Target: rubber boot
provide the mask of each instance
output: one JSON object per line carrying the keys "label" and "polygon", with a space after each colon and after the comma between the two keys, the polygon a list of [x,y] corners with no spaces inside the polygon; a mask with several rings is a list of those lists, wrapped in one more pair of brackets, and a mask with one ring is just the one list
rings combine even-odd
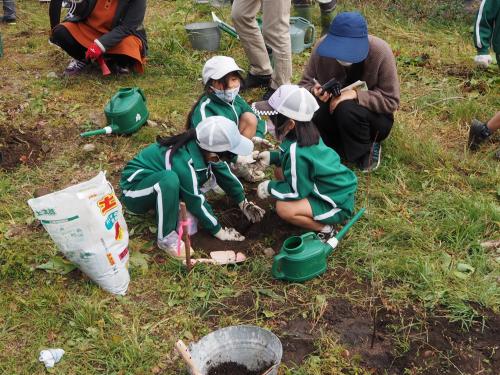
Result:
{"label": "rubber boot", "polygon": [[320,35],[323,35],[327,33],[330,25],[334,17],[334,11],[336,7],[336,0],[332,0],[327,3],[323,2],[319,3],[320,8],[321,18],[320,16],[322,30]]}
{"label": "rubber boot", "polygon": [[310,22],[312,22],[312,13],[313,5],[311,0],[293,0],[294,10],[295,15],[298,17],[304,18]]}

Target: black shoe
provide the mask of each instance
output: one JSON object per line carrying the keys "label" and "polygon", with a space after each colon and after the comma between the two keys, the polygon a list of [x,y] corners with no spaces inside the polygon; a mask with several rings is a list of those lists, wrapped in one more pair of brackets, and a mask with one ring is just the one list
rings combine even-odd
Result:
{"label": "black shoe", "polygon": [[262,99],[265,100],[269,100],[269,98],[273,95],[276,90],[272,88],[269,87],[263,95]]}
{"label": "black shoe", "polygon": [[358,162],[358,166],[361,171],[365,173],[370,172],[376,170],[380,166],[381,158],[381,150],[382,152],[381,144],[377,142],[374,142],[371,150],[361,158]]}
{"label": "black shoe", "polygon": [[249,72],[244,82],[244,89],[248,89],[260,87],[269,87],[271,80],[271,75],[254,75],[250,73]]}
{"label": "black shoe", "polygon": [[473,151],[478,149],[481,143],[482,143],[490,137],[491,132],[487,126],[483,123],[475,119],[471,123],[469,134],[468,143],[468,148]]}
{"label": "black shoe", "polygon": [[2,21],[3,23],[12,24],[16,24],[16,19],[15,17],[11,17],[4,16],[2,17]]}

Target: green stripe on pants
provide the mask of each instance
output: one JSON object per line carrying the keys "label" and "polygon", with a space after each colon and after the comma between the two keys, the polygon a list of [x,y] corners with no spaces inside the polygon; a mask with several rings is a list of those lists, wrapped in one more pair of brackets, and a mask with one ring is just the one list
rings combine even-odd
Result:
{"label": "green stripe on pants", "polygon": [[143,214],[154,208],[156,211],[158,230],[158,238],[160,239],[166,236],[172,231],[177,229],[179,202],[179,179],[175,172],[167,170],[156,172],[144,170],[135,177],[133,182],[135,182],[132,188],[123,192],[122,201],[127,209],[136,214]]}

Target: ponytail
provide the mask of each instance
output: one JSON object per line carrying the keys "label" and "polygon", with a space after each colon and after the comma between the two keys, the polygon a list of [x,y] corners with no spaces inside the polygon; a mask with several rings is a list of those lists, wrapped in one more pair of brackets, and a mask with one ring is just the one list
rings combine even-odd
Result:
{"label": "ponytail", "polygon": [[161,146],[166,147],[171,149],[169,157],[169,161],[171,164],[173,155],[175,154],[177,150],[186,144],[190,141],[196,139],[196,129],[192,128],[182,133],[174,136],[168,137],[163,137],[157,136],[157,143]]}

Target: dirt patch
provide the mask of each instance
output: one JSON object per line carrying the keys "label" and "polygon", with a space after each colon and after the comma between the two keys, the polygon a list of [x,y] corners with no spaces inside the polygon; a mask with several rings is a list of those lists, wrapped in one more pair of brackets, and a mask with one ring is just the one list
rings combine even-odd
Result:
{"label": "dirt patch", "polygon": [[42,143],[40,138],[37,134],[22,132],[17,129],[7,129],[0,126],[0,169],[11,170],[22,164],[31,165],[35,164],[40,160],[44,153],[42,150]]}
{"label": "dirt patch", "polygon": [[192,237],[192,244],[194,248],[207,255],[210,251],[225,250],[243,251],[247,256],[263,255],[264,248],[272,247],[275,252],[278,252],[284,240],[290,236],[306,232],[303,229],[296,227],[285,222],[278,217],[274,209],[274,203],[271,199],[262,201],[251,196],[255,193],[252,189],[247,196],[249,200],[253,200],[258,205],[266,210],[266,214],[261,222],[253,224],[249,222],[229,198],[225,196],[217,200],[211,199],[210,202],[223,227],[233,227],[246,237],[245,241],[241,242],[233,242],[221,241],[202,230]]}
{"label": "dirt patch", "polygon": [[246,366],[238,364],[234,362],[225,362],[210,368],[207,375],[236,375],[234,374],[243,375],[260,375],[269,369],[272,365],[271,363],[267,364],[263,364],[259,369],[252,371],[249,370]]}
{"label": "dirt patch", "polygon": [[295,318],[287,323],[284,329],[280,334],[280,338],[283,346],[283,354],[282,361],[289,366],[300,365],[306,357],[315,351],[314,340],[316,339],[312,332],[313,328],[312,324],[307,320],[299,318]]}

